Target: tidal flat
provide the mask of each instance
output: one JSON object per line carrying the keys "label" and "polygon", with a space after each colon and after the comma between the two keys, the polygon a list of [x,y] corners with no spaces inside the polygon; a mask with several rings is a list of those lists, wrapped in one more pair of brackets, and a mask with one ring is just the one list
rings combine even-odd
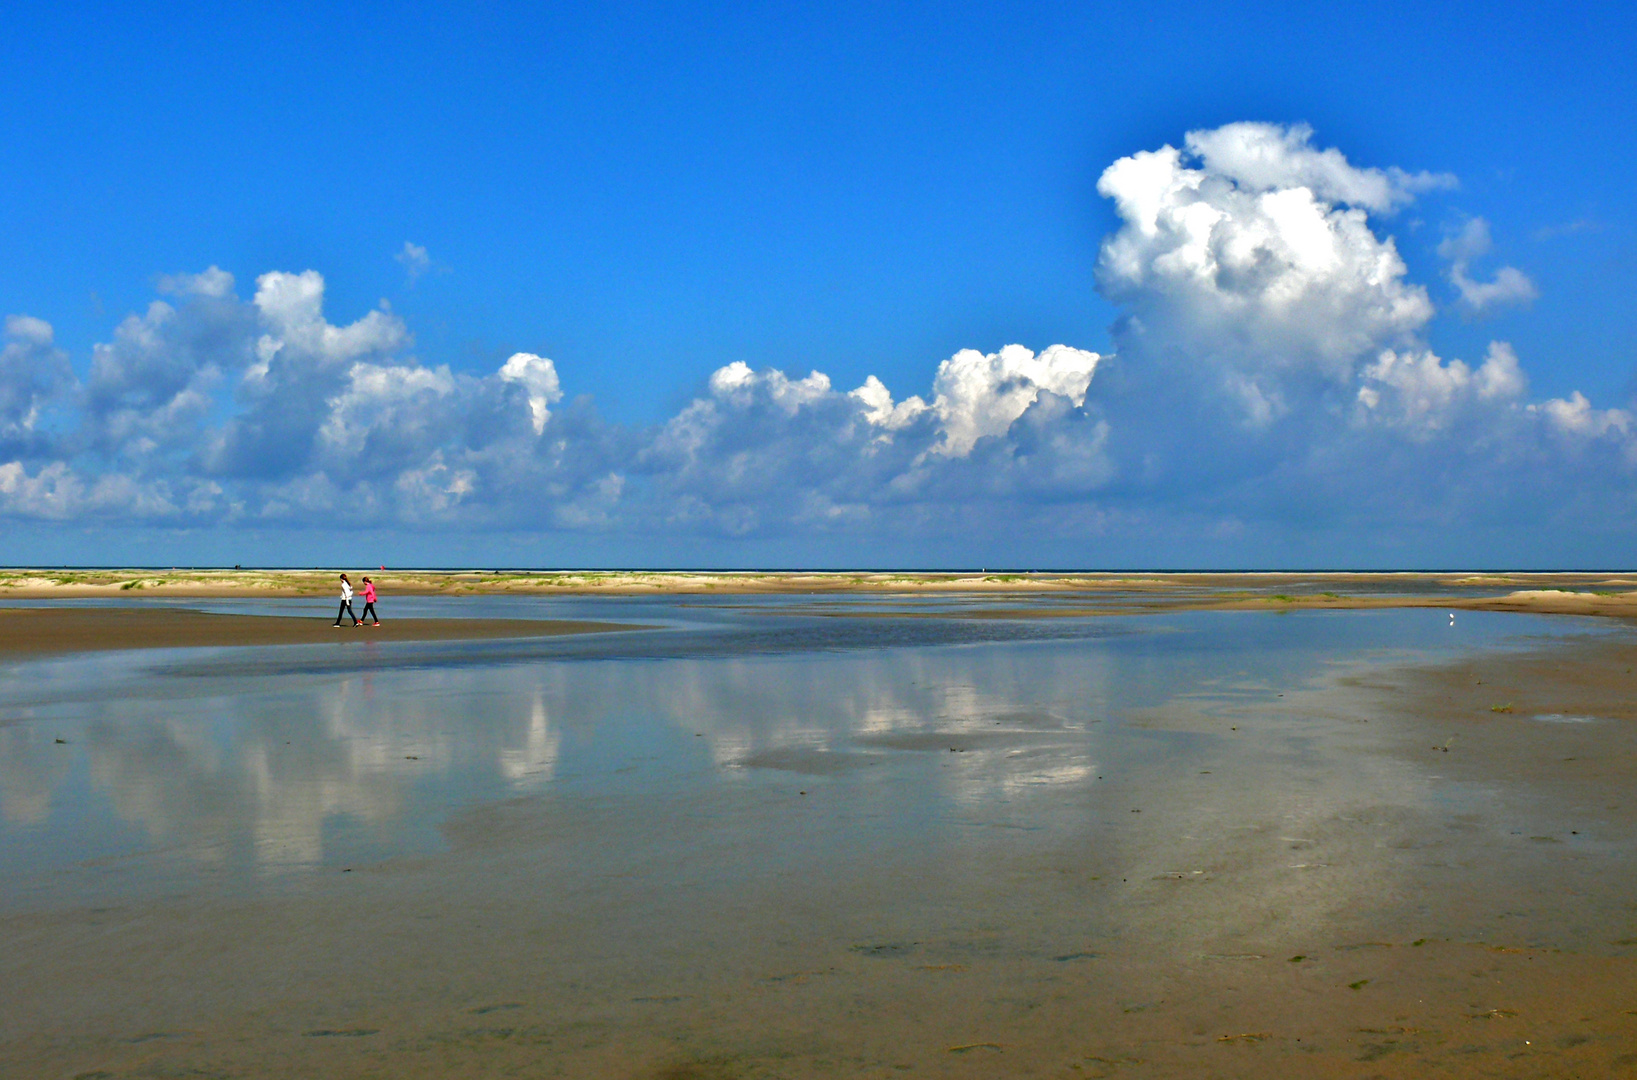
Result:
{"label": "tidal flat", "polygon": [[[383,641],[346,629],[334,641],[8,651],[0,666],[0,1076],[511,1077],[1617,1076],[1637,1068],[1637,800],[1637,632],[1622,618],[1473,609],[1474,602],[1555,590],[1586,607],[1625,602],[1605,577],[1356,585],[1327,579],[1165,584],[1167,603],[1140,587],[1053,591],[853,590],[389,596],[399,618],[517,623],[506,632]],[[324,601],[284,595],[142,598],[20,601],[19,608],[275,620],[330,617]],[[545,637],[527,630],[547,623],[591,631]]]}

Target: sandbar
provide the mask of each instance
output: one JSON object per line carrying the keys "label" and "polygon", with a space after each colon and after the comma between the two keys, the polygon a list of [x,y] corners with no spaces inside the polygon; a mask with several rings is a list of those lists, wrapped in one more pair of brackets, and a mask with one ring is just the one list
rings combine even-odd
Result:
{"label": "sandbar", "polygon": [[[475,570],[402,569],[372,572],[383,596],[731,596],[810,595],[816,598],[943,597],[993,605],[946,613],[961,617],[1029,618],[1141,613],[1162,610],[1340,610],[1423,607],[1637,618],[1637,574],[1623,571],[1545,572],[1275,572],[703,571]],[[301,569],[78,569],[0,568],[0,601],[14,599],[329,597],[337,585],[334,571]]]}

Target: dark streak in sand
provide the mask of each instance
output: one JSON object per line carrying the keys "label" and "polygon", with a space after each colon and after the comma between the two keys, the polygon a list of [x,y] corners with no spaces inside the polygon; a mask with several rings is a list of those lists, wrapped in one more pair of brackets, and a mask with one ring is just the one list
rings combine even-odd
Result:
{"label": "dark streak in sand", "polygon": [[369,642],[402,642],[532,638],[642,629],[636,625],[575,620],[552,620],[465,618],[417,618],[389,620],[378,626],[335,626],[331,618],[218,614],[187,610],[143,610],[100,608],[0,608],[0,657],[109,650],[327,644],[357,645]]}

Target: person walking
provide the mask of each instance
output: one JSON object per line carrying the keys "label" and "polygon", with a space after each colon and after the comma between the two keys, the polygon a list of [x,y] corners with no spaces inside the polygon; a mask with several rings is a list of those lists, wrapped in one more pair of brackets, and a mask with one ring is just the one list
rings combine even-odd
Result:
{"label": "person walking", "polygon": [[381,624],[375,609],[375,603],[377,596],[375,585],[370,577],[366,576],[362,578],[363,590],[363,595],[366,605],[363,612],[362,618],[364,622],[372,622],[372,626],[380,626]]}
{"label": "person walking", "polygon": [[355,628],[362,624],[354,613],[352,607],[353,590],[349,579],[344,572],[340,576],[340,606],[335,624],[336,627],[341,627],[343,615],[351,617]]}

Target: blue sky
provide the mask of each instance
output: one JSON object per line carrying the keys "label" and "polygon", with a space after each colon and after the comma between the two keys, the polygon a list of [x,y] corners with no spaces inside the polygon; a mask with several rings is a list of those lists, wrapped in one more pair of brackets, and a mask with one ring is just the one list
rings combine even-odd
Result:
{"label": "blue sky", "polygon": [[[11,442],[0,446],[0,500],[15,561],[401,561],[599,564],[1431,565],[1624,563],[1635,477],[1625,438],[1637,367],[1632,197],[1633,17],[1623,5],[1546,9],[1418,3],[1333,14],[1309,5],[829,6],[773,13],[753,5],[585,5],[555,10],[394,6],[363,14],[332,6],[9,6],[0,85],[0,314],[35,320],[11,327]],[[1447,176],[1370,211],[1368,227],[1403,259],[1402,283],[1424,288],[1430,310],[1368,339],[1312,388],[1277,358],[1221,360],[1220,339],[1131,339],[1116,323],[1139,310],[1187,321],[1175,303],[1111,288],[1098,256],[1127,223],[1097,183],[1114,162],[1239,122],[1311,126],[1310,149],[1340,151],[1352,168]],[[889,431],[904,459],[892,473],[870,439],[828,464],[783,468],[857,419],[774,431],[751,413],[724,422],[720,464],[785,478],[753,491],[683,469],[655,447],[703,401],[729,407],[712,375],[736,363],[796,380],[823,371],[839,402],[868,378],[934,406],[938,366],[967,348],[989,356],[1012,344],[1112,354],[1083,387],[995,361],[1000,390],[1034,378],[1030,409],[935,479],[922,466],[951,461],[947,408],[914,443],[913,425]],[[1477,371],[1497,340],[1514,352],[1528,387],[1502,398],[1517,431],[1468,416],[1336,446],[1326,427],[1369,428],[1357,399],[1382,348],[1422,350]],[[262,274],[321,274],[323,319],[343,328],[382,308],[395,326],[350,352],[325,354],[261,404],[244,381],[270,316],[254,300]],[[398,392],[426,369],[473,382],[423,387],[441,434],[390,452],[381,433],[351,436],[358,458],[312,453],[274,468],[268,447],[310,441],[362,362]],[[503,365],[519,352],[551,361],[550,422],[515,462],[470,432],[532,417]],[[117,385],[92,371],[95,348],[159,298],[176,313],[172,333]],[[1024,429],[1060,402],[1081,426],[1107,424],[1098,466],[1069,484],[1053,439],[1026,444]],[[1233,415],[1219,383],[1158,376],[1174,366],[1258,383],[1274,413]],[[1483,226],[1463,273],[1483,287],[1509,266],[1528,286],[1464,301],[1450,244]],[[1595,410],[1574,421],[1587,444],[1565,445],[1546,405],[1579,391]],[[259,450],[223,451],[257,409],[288,411]],[[232,301],[177,285],[213,266],[233,275]],[[1341,472],[1403,497],[1330,500]],[[370,520],[363,540],[330,536],[331,509]],[[351,408],[426,426],[355,392]],[[813,397],[779,423],[829,407]],[[1245,348],[1285,349],[1279,333]]]}

